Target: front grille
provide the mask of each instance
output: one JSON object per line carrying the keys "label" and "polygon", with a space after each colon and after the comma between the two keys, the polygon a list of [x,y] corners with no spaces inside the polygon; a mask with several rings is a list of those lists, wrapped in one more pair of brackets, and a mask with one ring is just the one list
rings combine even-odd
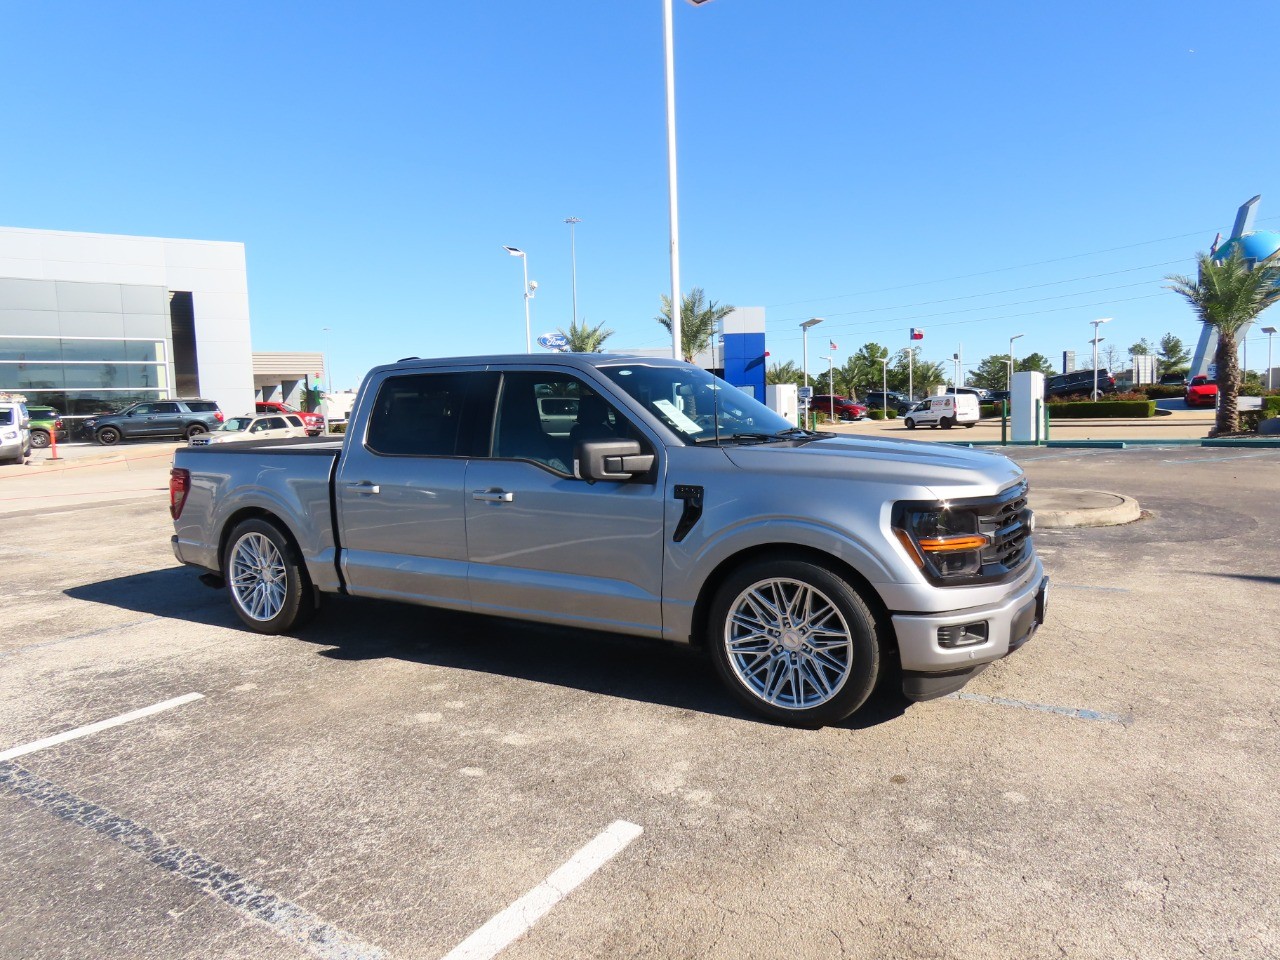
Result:
{"label": "front grille", "polygon": [[1030,557],[1031,512],[1028,506],[1028,488],[1025,480],[1003,493],[994,501],[977,504],[980,532],[987,535],[992,543],[982,551],[983,576],[998,576],[1015,569]]}

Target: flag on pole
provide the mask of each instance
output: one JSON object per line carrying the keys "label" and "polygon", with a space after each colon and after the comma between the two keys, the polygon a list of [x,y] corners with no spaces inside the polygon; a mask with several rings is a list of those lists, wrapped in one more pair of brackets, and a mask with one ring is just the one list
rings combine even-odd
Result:
{"label": "flag on pole", "polygon": [[924,331],[920,328],[910,328],[910,339],[914,341],[917,340],[922,340],[924,336]]}
{"label": "flag on pole", "polygon": [[834,340],[829,340],[829,347],[832,352],[838,351],[838,347]]}

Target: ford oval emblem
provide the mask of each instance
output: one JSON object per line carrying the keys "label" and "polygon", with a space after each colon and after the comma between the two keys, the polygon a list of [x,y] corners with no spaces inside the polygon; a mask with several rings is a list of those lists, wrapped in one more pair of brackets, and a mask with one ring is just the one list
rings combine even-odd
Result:
{"label": "ford oval emblem", "polygon": [[565,334],[558,333],[552,333],[544,334],[538,337],[537,341],[540,345],[549,350],[559,352],[566,351],[568,347],[568,340]]}

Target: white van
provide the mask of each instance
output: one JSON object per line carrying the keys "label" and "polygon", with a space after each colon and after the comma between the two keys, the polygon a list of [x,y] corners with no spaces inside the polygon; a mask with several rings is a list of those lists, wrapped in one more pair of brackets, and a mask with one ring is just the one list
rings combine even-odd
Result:
{"label": "white van", "polygon": [[910,410],[905,416],[905,426],[910,430],[919,425],[939,426],[946,430],[958,424],[970,429],[980,420],[979,402],[977,396],[965,393],[959,393],[926,398]]}

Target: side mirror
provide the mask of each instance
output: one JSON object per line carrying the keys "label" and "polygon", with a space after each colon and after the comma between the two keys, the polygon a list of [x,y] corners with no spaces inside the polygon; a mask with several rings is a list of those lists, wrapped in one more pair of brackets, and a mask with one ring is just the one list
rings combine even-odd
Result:
{"label": "side mirror", "polygon": [[652,469],[654,458],[653,454],[642,454],[639,442],[632,440],[598,440],[579,443],[575,451],[575,473],[578,477],[592,482],[602,480],[624,481],[632,479],[634,475],[646,473]]}

